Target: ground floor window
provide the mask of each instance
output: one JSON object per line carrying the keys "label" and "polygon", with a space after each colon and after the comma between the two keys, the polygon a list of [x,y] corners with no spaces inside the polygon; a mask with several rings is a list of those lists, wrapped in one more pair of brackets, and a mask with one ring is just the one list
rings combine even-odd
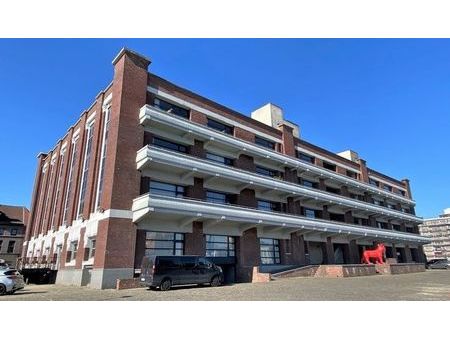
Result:
{"label": "ground floor window", "polygon": [[84,256],[83,260],[86,261],[90,260],[90,259],[95,257],[96,239],[96,237],[92,237],[88,239],[87,244],[84,251]]}
{"label": "ground floor window", "polygon": [[67,263],[72,261],[76,259],[78,247],[78,241],[71,241],[69,245],[69,249],[67,252],[66,257],[66,261]]}
{"label": "ground floor window", "polygon": [[184,254],[184,234],[180,233],[166,232],[156,232],[148,231],[146,233],[145,256],[166,255],[171,255],[180,256]]}
{"label": "ground floor window", "polygon": [[235,241],[234,237],[221,235],[206,235],[206,257],[235,257]]}
{"label": "ground floor window", "polygon": [[260,245],[261,263],[264,264],[280,264],[280,250],[279,241],[278,239],[262,238],[260,240]]}

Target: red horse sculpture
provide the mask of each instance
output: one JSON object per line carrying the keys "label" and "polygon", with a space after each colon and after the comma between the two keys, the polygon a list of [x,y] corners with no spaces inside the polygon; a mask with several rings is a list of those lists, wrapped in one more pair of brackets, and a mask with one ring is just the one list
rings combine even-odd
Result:
{"label": "red horse sculpture", "polygon": [[375,264],[383,264],[384,262],[385,252],[386,250],[384,244],[380,243],[381,244],[378,244],[376,249],[370,250],[364,250],[362,256],[362,263],[369,264],[371,264],[371,259],[375,261]]}

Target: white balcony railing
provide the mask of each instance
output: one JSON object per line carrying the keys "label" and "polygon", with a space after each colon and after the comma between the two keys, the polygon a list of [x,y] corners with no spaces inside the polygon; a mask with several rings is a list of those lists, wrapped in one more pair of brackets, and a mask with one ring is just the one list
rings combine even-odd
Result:
{"label": "white balcony railing", "polygon": [[272,226],[283,227],[292,231],[305,231],[307,230],[324,234],[362,238],[395,242],[407,242],[425,244],[430,242],[428,238],[419,235],[375,228],[353,225],[325,220],[316,219],[312,219],[301,216],[290,215],[231,205],[216,204],[199,200],[183,198],[178,198],[149,194],[145,194],[133,200],[133,222],[138,223],[147,216],[157,213],[195,217],[201,219],[210,219],[222,222],[236,222],[244,224],[251,224],[255,226]]}
{"label": "white balcony railing", "polygon": [[158,108],[149,105],[145,105],[140,110],[139,118],[142,125],[147,125],[154,121],[188,133],[191,133],[204,140],[215,141],[255,156],[267,159],[271,159],[292,169],[299,169],[316,174],[321,177],[334,180],[355,188],[373,193],[377,195],[386,197],[409,205],[415,205],[414,201],[394,193],[379,188],[364,182],[348,177],[300,160],[257,145],[217,131],[213,129],[163,111]]}
{"label": "white balcony railing", "polygon": [[339,206],[353,208],[365,212],[377,213],[381,217],[389,217],[395,219],[417,223],[421,223],[423,220],[416,216],[373,204],[341,196],[316,189],[305,187],[291,182],[276,180],[259,174],[253,173],[195,157],[153,146],[146,146],[138,151],[136,159],[138,169],[142,169],[152,165],[150,163],[158,163],[169,166],[205,174],[214,177],[219,177],[239,182],[246,184],[284,192],[289,196],[296,198],[303,197],[334,204]]}

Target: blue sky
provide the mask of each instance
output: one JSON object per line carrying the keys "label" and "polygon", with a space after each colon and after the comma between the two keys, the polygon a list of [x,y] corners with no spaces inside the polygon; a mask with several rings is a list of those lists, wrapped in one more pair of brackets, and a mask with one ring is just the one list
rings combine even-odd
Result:
{"label": "blue sky", "polygon": [[286,118],[300,125],[302,138],[334,152],[352,149],[367,161],[369,167],[397,178],[410,178],[418,215],[428,217],[440,214],[443,208],[450,206],[450,40],[418,39],[399,40],[393,39],[366,39],[232,40],[128,39],[104,40],[89,39],[75,40],[44,39],[40,40],[0,40],[0,204],[30,205],[38,152],[50,150],[67,129],[92,102],[96,94],[112,80],[112,60],[123,45],[151,57],[150,71],[180,85],[247,115],[253,110],[271,101],[284,109]]}

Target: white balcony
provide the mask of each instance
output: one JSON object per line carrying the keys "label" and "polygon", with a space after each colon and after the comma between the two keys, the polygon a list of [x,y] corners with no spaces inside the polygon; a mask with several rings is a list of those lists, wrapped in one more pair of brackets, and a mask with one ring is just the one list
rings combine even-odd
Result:
{"label": "white balcony", "polygon": [[184,136],[189,135],[195,135],[198,139],[206,142],[206,146],[209,142],[214,142],[239,152],[248,154],[269,161],[273,161],[281,165],[286,166],[292,169],[302,170],[316,175],[325,179],[330,179],[349,186],[397,201],[410,205],[415,205],[414,201],[394,193],[389,192],[369,184],[328,170],[306,162],[300,161],[299,159],[285,155],[249,142],[244,141],[224,133],[219,132],[213,129],[163,111],[158,108],[149,105],[145,105],[140,110],[139,118],[142,125],[150,127],[153,125],[163,125],[172,132],[176,130],[181,131]]}
{"label": "white balcony", "polygon": [[348,224],[284,214],[230,205],[216,204],[198,200],[147,194],[133,200],[133,222],[138,224],[145,219],[155,217],[162,214],[180,216],[183,221],[179,224],[195,221],[221,223],[225,222],[237,227],[242,231],[251,227],[263,227],[290,232],[309,233],[313,232],[319,233],[323,236],[343,236],[349,239],[358,239],[377,240],[391,242],[425,244],[430,242],[428,238],[419,235]]}
{"label": "white balcony", "polygon": [[416,223],[420,223],[424,220],[416,216],[376,205],[323,191],[302,186],[294,183],[273,179],[265,176],[209,161],[153,146],[146,146],[139,150],[136,157],[137,169],[151,168],[157,164],[164,166],[170,166],[173,170],[177,170],[181,176],[187,176],[191,173],[195,173],[196,176],[201,176],[207,180],[218,179],[225,181],[238,182],[239,188],[250,187],[257,187],[276,191],[282,194],[284,198],[293,197],[294,199],[319,201],[336,205],[346,209],[353,209],[368,214],[375,214],[380,218],[398,219],[404,221]]}

